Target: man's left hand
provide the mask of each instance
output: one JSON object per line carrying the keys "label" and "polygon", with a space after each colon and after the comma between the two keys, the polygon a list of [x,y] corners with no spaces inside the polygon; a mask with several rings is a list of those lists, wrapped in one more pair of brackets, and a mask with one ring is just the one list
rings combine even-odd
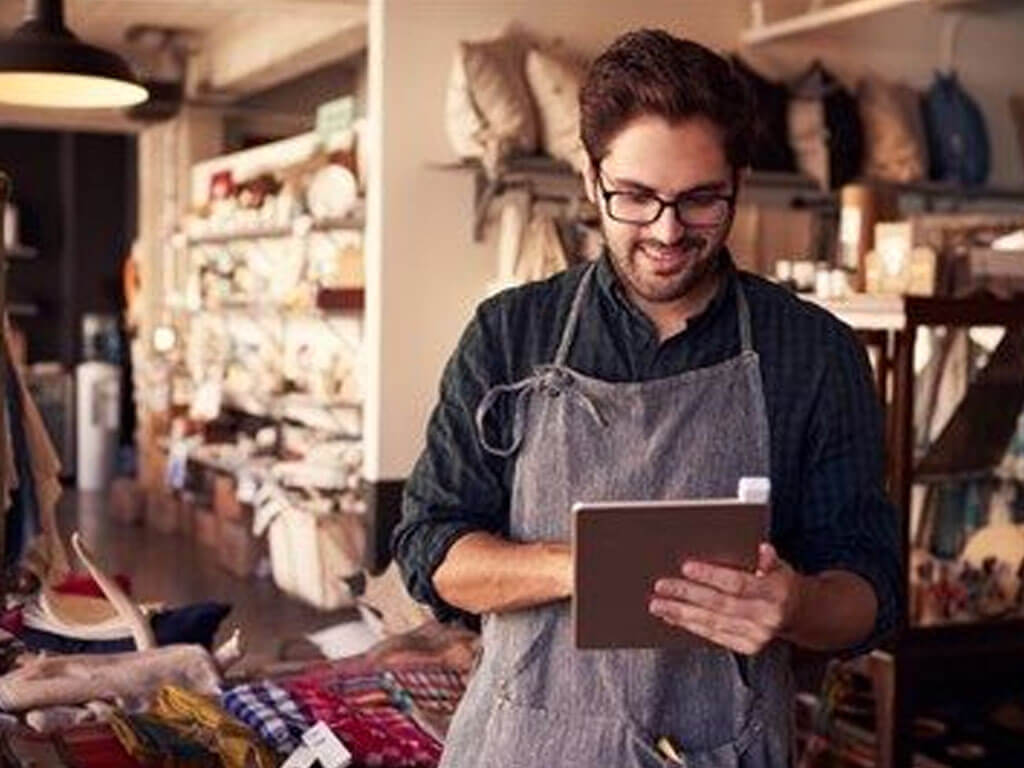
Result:
{"label": "man's left hand", "polygon": [[773,640],[786,634],[791,629],[800,608],[805,578],[780,558],[772,545],[765,543],[760,546],[757,571],[752,574],[741,570],[692,561],[684,563],[681,572],[683,578],[661,578],[656,583],[649,607],[650,612],[668,624],[679,627],[734,651],[750,655],[758,653]]}

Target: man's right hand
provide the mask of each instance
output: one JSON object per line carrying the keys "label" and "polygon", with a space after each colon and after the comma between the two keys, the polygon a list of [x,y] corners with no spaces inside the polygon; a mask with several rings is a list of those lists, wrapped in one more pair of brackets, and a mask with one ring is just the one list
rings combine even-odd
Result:
{"label": "man's right hand", "polygon": [[439,595],[448,603],[470,613],[497,613],[518,610],[571,597],[573,587],[573,567],[570,547],[567,543],[555,542],[515,543],[486,532],[473,532],[460,537],[451,547],[433,577],[433,584]]}

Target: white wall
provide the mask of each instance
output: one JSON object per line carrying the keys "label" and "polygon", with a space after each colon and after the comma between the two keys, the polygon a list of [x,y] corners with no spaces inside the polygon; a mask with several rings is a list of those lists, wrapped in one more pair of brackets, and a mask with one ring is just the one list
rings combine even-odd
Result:
{"label": "white wall", "polygon": [[[441,370],[494,271],[493,244],[473,244],[471,236],[473,181],[469,174],[432,169],[432,165],[454,160],[443,131],[444,90],[455,44],[460,40],[493,37],[513,20],[547,37],[560,36],[582,52],[596,53],[622,31],[639,26],[661,26],[721,49],[736,49],[748,4],[739,0],[370,0],[369,95],[371,178],[368,196],[367,266],[368,401],[366,414],[367,448],[366,477],[371,480],[404,478],[421,450],[426,419],[436,399]],[[748,58],[780,75],[798,72],[812,55],[819,55],[842,76],[863,72],[868,59],[880,73],[924,86],[937,59],[941,24],[919,9],[854,25],[811,43],[779,43],[752,51]],[[961,52],[963,79],[991,114],[1017,74],[1024,30],[1019,13],[988,20],[972,21],[963,29]],[[1024,176],[1007,120],[991,119],[997,165],[993,182],[1019,182]]]}
{"label": "white wall", "polygon": [[367,295],[367,331],[370,354],[368,399],[366,415],[367,450],[366,477],[372,480],[405,478],[421,449],[426,420],[435,401],[441,370],[494,271],[492,247],[472,244],[473,179],[468,173],[436,171],[429,166],[454,160],[443,130],[443,107],[446,82],[455,45],[459,40],[495,37],[511,19],[547,36],[559,35],[585,51],[595,52],[620,33],[636,25],[666,25],[714,44],[729,45],[740,18],[732,0],[646,0],[642,2],[599,2],[583,0],[429,0],[370,0],[369,111],[372,131],[382,143],[371,159],[381,161],[368,190]]}

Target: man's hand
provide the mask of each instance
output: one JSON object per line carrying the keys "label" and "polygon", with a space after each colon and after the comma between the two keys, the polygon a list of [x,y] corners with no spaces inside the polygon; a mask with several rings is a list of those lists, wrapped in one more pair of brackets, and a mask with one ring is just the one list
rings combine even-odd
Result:
{"label": "man's hand", "polygon": [[764,543],[759,548],[758,566],[755,573],[698,562],[685,562],[681,570],[683,578],[662,578],[656,582],[649,609],[652,614],[671,625],[677,626],[734,651],[750,655],[758,653],[774,639],[786,636],[795,623],[806,593],[806,579],[781,559],[770,544]]}

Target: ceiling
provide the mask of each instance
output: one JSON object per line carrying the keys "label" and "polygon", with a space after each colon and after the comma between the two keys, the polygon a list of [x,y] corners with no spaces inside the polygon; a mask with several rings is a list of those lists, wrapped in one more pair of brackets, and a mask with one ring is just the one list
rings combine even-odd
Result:
{"label": "ceiling", "polygon": [[[319,17],[326,22],[364,21],[366,13],[366,0],[65,0],[65,19],[69,27],[80,37],[89,42],[123,49],[125,31],[130,27],[141,24],[190,29],[207,35],[226,25],[250,21],[257,22],[278,20],[283,24],[294,18]],[[24,14],[23,0],[0,0],[0,32],[7,32],[19,24]]]}
{"label": "ceiling", "polygon": [[[66,25],[83,41],[118,51],[133,64],[141,76],[184,81],[191,103],[230,104],[362,53],[367,45],[367,0],[64,0]],[[64,110],[38,110],[2,105],[0,109],[0,125],[58,125],[81,130],[103,129],[112,125],[110,111]],[[141,26],[173,29],[185,33],[172,48],[188,54],[187,76],[183,71],[183,59],[160,51],[159,37],[145,36],[128,41],[127,31]],[[0,0],[0,38],[15,28],[24,18],[24,0]]]}

